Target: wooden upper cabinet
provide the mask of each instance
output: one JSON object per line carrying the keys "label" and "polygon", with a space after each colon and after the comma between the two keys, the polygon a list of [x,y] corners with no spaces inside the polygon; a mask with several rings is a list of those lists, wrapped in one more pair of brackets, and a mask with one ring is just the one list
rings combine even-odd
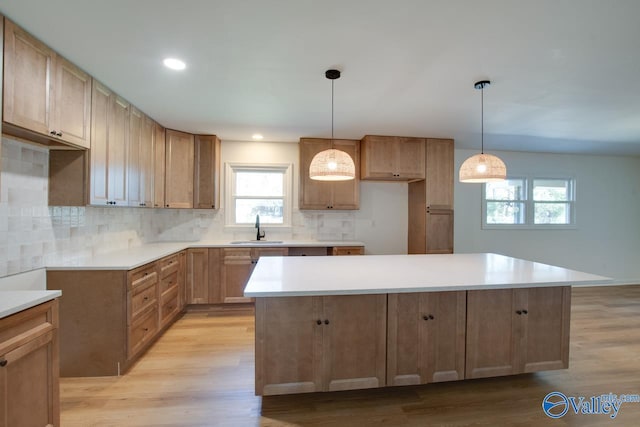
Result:
{"label": "wooden upper cabinet", "polygon": [[135,107],[131,107],[129,118],[129,130],[128,161],[127,163],[128,169],[127,181],[128,185],[128,206],[142,206],[140,183],[140,171],[141,167],[140,160],[141,136],[141,131],[143,118],[143,114]]}
{"label": "wooden upper cabinet", "polygon": [[140,111],[132,106],[129,117],[129,142],[128,175],[127,179],[128,183],[128,202],[129,206],[142,207],[153,207],[153,154],[154,122]]}
{"label": "wooden upper cabinet", "polygon": [[194,151],[195,155],[194,166],[194,202],[193,207],[200,209],[215,209],[219,208],[220,198],[220,182],[219,178],[220,172],[220,140],[214,135],[196,135],[194,142]]}
{"label": "wooden upper cabinet", "polygon": [[144,115],[142,121],[140,141],[139,164],[139,173],[140,199],[143,207],[153,207],[155,178],[154,169],[154,150],[155,122],[149,117]]}
{"label": "wooden upper cabinet", "polygon": [[153,172],[154,176],[153,183],[154,188],[153,193],[153,207],[165,207],[165,136],[166,132],[164,127],[155,122],[154,129],[153,152]]}
{"label": "wooden upper cabinet", "polygon": [[453,209],[454,199],[454,144],[452,139],[427,139],[426,144],[426,175],[425,179],[426,187],[426,203],[427,207]]}
{"label": "wooden upper cabinet", "polygon": [[193,208],[194,178],[194,136],[191,134],[180,132],[173,130],[166,130],[166,148],[165,157],[166,161],[165,178],[165,207],[174,208]]}
{"label": "wooden upper cabinet", "polygon": [[92,121],[91,132],[92,146],[90,152],[90,190],[89,203],[92,205],[107,205],[110,200],[108,192],[109,172],[108,158],[109,154],[109,135],[108,130],[110,117],[112,113],[112,106],[114,95],[109,89],[96,81],[93,86],[92,107]]}
{"label": "wooden upper cabinet", "polygon": [[325,210],[329,209],[344,210],[354,210],[359,209],[359,200],[360,186],[359,182],[360,158],[360,141],[354,140],[333,140],[333,147],[349,154],[354,161],[356,168],[356,176],[354,180],[334,182],[312,180],[309,176],[309,166],[314,156],[321,151],[331,148],[332,139],[301,138],[299,143],[300,169],[299,208],[305,210]]}
{"label": "wooden upper cabinet", "polygon": [[108,188],[109,198],[113,205],[128,205],[128,200],[127,171],[129,135],[130,124],[129,120],[130,110],[130,104],[122,98],[116,95],[113,99],[112,106],[112,113],[109,121],[108,134],[108,156],[109,178]]}
{"label": "wooden upper cabinet", "polygon": [[361,180],[379,180],[402,181],[425,178],[425,140],[421,138],[398,137],[392,136],[380,136],[366,135],[361,142]]}
{"label": "wooden upper cabinet", "polygon": [[3,121],[18,128],[9,126],[4,130],[24,137],[24,129],[57,142],[69,143],[81,148],[90,148],[90,139],[91,77],[9,20],[5,20],[4,55],[4,98]]}

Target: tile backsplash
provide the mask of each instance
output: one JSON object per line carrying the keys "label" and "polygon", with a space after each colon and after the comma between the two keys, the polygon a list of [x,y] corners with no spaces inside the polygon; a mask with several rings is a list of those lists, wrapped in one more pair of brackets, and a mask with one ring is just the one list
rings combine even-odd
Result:
{"label": "tile backsplash", "polygon": [[[123,208],[109,207],[70,207],[48,206],[48,170],[49,156],[46,148],[17,141],[3,136],[1,149],[0,180],[0,277],[41,268],[48,264],[137,246],[151,241],[183,241],[248,239],[253,237],[253,229],[229,229],[224,227],[224,211]],[[320,240],[354,240],[356,219],[353,212],[301,212],[294,208],[291,228],[281,231],[267,228],[270,239]]]}

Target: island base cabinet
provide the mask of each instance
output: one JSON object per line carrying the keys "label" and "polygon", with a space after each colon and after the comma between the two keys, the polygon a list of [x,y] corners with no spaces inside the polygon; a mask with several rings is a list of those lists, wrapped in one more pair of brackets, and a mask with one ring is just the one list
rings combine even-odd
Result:
{"label": "island base cabinet", "polygon": [[54,300],[20,312],[0,320],[0,427],[23,426],[60,426],[59,401],[58,328],[58,301]]}
{"label": "island base cabinet", "polygon": [[479,378],[567,368],[569,351],[570,286],[558,287],[469,291],[467,295],[467,338],[466,378]]}
{"label": "island base cabinet", "polygon": [[256,395],[266,395],[359,389],[385,386],[386,332],[386,295],[350,295],[346,296],[257,298],[256,303]]}
{"label": "island base cabinet", "polygon": [[432,292],[397,294],[389,294],[388,299],[387,377],[387,385],[394,386],[421,384],[464,379],[465,357],[466,291],[456,292]]}

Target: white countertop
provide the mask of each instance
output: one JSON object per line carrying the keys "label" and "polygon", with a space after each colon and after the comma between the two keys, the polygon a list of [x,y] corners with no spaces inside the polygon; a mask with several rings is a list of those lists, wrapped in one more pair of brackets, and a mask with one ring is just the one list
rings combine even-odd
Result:
{"label": "white countertop", "polygon": [[379,255],[336,257],[264,257],[259,260],[243,294],[248,297],[337,295],[350,294],[373,294],[481,289],[497,289],[586,284],[599,284],[610,283],[613,279],[558,267],[495,254],[401,255]]}
{"label": "white countertop", "polygon": [[0,291],[0,318],[3,318],[61,296],[61,291],[57,290],[52,291],[26,290],[21,290],[17,291]]}
{"label": "white countertop", "polygon": [[293,241],[295,240],[272,242],[267,241],[263,243],[250,242],[239,244],[233,244],[228,241],[169,242],[151,243],[129,249],[101,254],[58,263],[49,264],[46,266],[47,270],[129,270],[133,269],[188,248],[201,248],[206,247],[217,248],[228,247],[232,248],[245,247],[323,247],[346,246],[364,246],[363,242],[343,241]]}

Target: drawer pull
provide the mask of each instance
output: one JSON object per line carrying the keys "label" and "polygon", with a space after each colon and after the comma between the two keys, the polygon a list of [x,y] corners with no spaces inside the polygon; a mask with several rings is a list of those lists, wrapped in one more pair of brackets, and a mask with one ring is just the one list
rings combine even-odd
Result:
{"label": "drawer pull", "polygon": [[0,367],[5,367],[8,363],[9,362],[5,359],[1,359],[3,360],[0,360]]}
{"label": "drawer pull", "polygon": [[149,299],[148,295],[147,297],[146,295],[143,299],[146,301]]}
{"label": "drawer pull", "polygon": [[148,332],[149,330],[149,328],[144,328],[143,330],[144,332]]}

